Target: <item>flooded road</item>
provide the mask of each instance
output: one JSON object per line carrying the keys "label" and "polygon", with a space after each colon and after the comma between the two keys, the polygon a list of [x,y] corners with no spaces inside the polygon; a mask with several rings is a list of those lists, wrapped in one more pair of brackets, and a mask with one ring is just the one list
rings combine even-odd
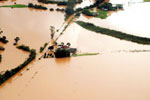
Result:
{"label": "flooded road", "polygon": [[[79,26],[75,23],[72,23],[58,40],[58,43],[63,42],[65,43],[70,42],[72,47],[77,47],[79,52],[83,53],[88,52],[98,52],[101,54],[94,56],[74,57],[70,58],[58,59],[49,58],[49,59],[36,60],[16,75],[10,79],[4,84],[0,86],[0,100],[7,100],[11,99],[16,100],[34,100],[32,99],[40,100],[71,100],[150,100],[149,92],[150,94],[150,70],[149,66],[150,64],[149,60],[150,54],[150,46],[146,45],[141,45],[134,43],[122,40],[117,39],[109,36],[99,34],[86,30]],[[3,70],[10,69],[20,64],[27,58],[28,54],[16,49],[13,45],[14,39],[18,35],[20,38],[19,44],[24,44],[38,51],[41,46],[46,42],[50,41],[50,32],[49,30],[50,26],[55,26],[56,29],[60,28],[64,21],[64,14],[59,12],[41,11],[37,11],[33,9],[24,8],[20,9],[0,8],[0,27],[4,32],[10,42],[4,46],[7,50],[1,53],[4,57],[4,61],[0,65],[0,71]],[[127,10],[115,13],[106,20],[104,20],[94,18],[88,19],[82,16],[77,20],[80,20],[88,22],[92,22],[97,25],[109,28],[130,32],[130,26],[129,30],[120,28],[122,24],[115,23],[114,19],[119,20],[126,17],[119,17],[121,12],[123,13]],[[143,29],[137,26],[136,31],[133,27],[135,34],[137,29]],[[17,55],[16,59],[12,58]],[[149,36],[144,34],[141,36]],[[150,32],[147,29],[146,33]],[[52,7],[50,4],[48,7]],[[53,7],[57,7],[55,4]],[[138,33],[135,35],[139,35]],[[38,56],[40,55],[38,52]]]}

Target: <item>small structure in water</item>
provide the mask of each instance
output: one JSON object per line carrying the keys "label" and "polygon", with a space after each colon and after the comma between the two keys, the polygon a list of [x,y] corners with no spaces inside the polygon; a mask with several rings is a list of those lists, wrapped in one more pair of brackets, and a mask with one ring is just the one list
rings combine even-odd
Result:
{"label": "small structure in water", "polygon": [[64,44],[62,41],[60,45],[55,44],[57,45],[49,46],[48,51],[44,54],[44,58],[49,58],[49,57],[53,58],[54,57],[59,58],[70,57],[71,55],[76,53],[77,49],[75,48],[70,48],[70,45],[72,44],[68,43],[65,45]]}

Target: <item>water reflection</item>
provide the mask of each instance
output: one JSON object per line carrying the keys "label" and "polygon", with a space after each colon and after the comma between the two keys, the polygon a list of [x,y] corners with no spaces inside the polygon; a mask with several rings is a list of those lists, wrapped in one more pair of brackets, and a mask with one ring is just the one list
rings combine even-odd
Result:
{"label": "water reflection", "polygon": [[55,61],[57,65],[62,65],[69,64],[71,60],[71,57],[66,57],[68,58],[56,58]]}

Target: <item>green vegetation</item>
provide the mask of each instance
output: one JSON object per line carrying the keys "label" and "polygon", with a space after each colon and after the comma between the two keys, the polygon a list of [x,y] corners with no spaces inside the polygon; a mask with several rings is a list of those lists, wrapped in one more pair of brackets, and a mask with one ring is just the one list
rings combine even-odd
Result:
{"label": "green vegetation", "polygon": [[81,56],[87,56],[98,55],[100,53],[85,53],[81,54],[75,54],[71,55],[74,57]]}
{"label": "green vegetation", "polygon": [[123,9],[123,5],[119,4],[117,4],[114,8],[113,5],[110,3],[105,2],[105,3],[99,6],[97,6],[98,9],[110,11],[114,11],[118,9]]}
{"label": "green vegetation", "polygon": [[65,11],[66,15],[65,21],[66,20],[71,16],[71,15],[75,13],[74,9],[76,2],[76,0],[68,0],[67,5],[67,7]]}
{"label": "green vegetation", "polygon": [[19,46],[17,46],[17,48],[22,50],[25,51],[30,51],[30,50],[29,46],[21,45]]}
{"label": "green vegetation", "polygon": [[[67,5],[67,1],[63,1],[51,0],[38,0],[38,2],[43,2],[41,3],[50,4],[48,3],[53,4],[57,4],[59,7],[59,5],[66,6]],[[75,0],[76,5],[77,4],[82,2],[82,0]]]}
{"label": "green vegetation", "polygon": [[0,46],[0,51],[4,51],[6,49],[4,47]]}
{"label": "green vegetation", "polygon": [[0,63],[2,60],[2,55],[0,53]]}
{"label": "green vegetation", "polygon": [[98,10],[98,12],[97,10],[98,16],[95,16],[99,18],[105,19],[109,16],[107,16],[107,11],[102,10]]}
{"label": "green vegetation", "polygon": [[0,6],[1,7],[5,7],[18,8],[25,8],[29,6],[22,4],[16,4],[14,5],[8,5]]}
{"label": "green vegetation", "polygon": [[70,56],[70,49],[68,48],[59,48],[54,52],[56,53],[54,53],[56,58],[71,57]]}
{"label": "green vegetation", "polygon": [[17,37],[14,39],[15,41],[14,45],[17,45],[19,40],[21,39],[18,37]]}
{"label": "green vegetation", "polygon": [[88,30],[102,34],[111,36],[122,40],[125,40],[141,44],[145,44],[150,45],[150,38],[135,36],[136,35],[132,35],[118,31],[105,28],[99,27],[100,26],[95,26],[94,24],[86,22],[79,21],[75,22],[82,27]]}
{"label": "green vegetation", "polygon": [[50,8],[49,11],[54,11],[54,8]]}
{"label": "green vegetation", "polygon": [[2,36],[4,37],[0,37],[0,42],[5,43],[9,42],[8,41],[6,38],[6,36]]}
{"label": "green vegetation", "polygon": [[44,6],[35,4],[35,5],[31,3],[29,3],[28,6],[30,8],[41,9],[46,10],[48,9]]}
{"label": "green vegetation", "polygon": [[[36,58],[36,51],[33,49],[29,49],[30,54],[28,58],[28,59],[25,60],[25,62],[13,69],[9,70],[7,70],[4,74],[0,74],[0,85],[4,83],[6,81],[11,77],[14,75],[26,66]],[[18,49],[24,50],[24,48],[20,48]],[[29,46],[24,46],[27,47]],[[25,49],[25,51],[26,51],[26,50]]]}
{"label": "green vegetation", "polygon": [[93,13],[94,12],[90,9],[84,9],[82,12],[82,14],[84,14],[88,16],[94,16]]}
{"label": "green vegetation", "polygon": [[56,11],[59,11],[64,12],[66,10],[62,8],[61,10],[61,8],[57,8]]}
{"label": "green vegetation", "polygon": [[38,2],[43,2],[41,3],[50,4],[48,3],[52,4],[63,5],[67,5],[67,2],[63,1],[59,1],[49,0],[38,0]]}
{"label": "green vegetation", "polygon": [[107,18],[107,11],[101,10],[97,10],[97,12],[92,11],[94,10],[89,9],[85,9],[81,12],[87,16],[90,16],[104,19]]}
{"label": "green vegetation", "polygon": [[45,43],[43,47],[40,47],[40,53],[43,52],[43,51],[46,47],[48,44],[49,43]]}
{"label": "green vegetation", "polygon": [[144,0],[144,2],[150,2],[150,0]]}
{"label": "green vegetation", "polygon": [[55,34],[55,27],[54,26],[50,26],[50,28],[51,34],[50,32],[51,39],[53,39]]}

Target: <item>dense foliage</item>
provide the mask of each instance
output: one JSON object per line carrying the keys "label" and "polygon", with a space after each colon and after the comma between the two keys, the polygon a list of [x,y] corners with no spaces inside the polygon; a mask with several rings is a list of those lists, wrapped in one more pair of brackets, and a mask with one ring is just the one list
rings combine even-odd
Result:
{"label": "dense foliage", "polygon": [[25,51],[30,51],[30,50],[29,46],[21,45],[19,46],[17,46],[17,48],[22,50]]}
{"label": "dense foliage", "polygon": [[30,8],[40,9],[47,10],[47,7],[40,5],[35,4],[35,5],[31,3],[29,3],[28,6]]}
{"label": "dense foliage", "polygon": [[77,3],[75,1],[77,0],[68,0],[67,5],[67,7],[65,11],[66,15],[66,19],[73,14],[74,14],[75,10],[74,12],[75,3]]}
{"label": "dense foliage", "polygon": [[[61,5],[66,6],[67,5],[67,1],[61,1],[49,0],[38,0],[38,2],[40,2],[48,4],[48,3],[53,4],[57,4],[58,6]],[[82,0],[75,0],[76,5],[77,4],[82,2]]]}
{"label": "dense foliage", "polygon": [[85,9],[81,12],[84,14],[88,16],[93,16],[93,14],[89,9]]}
{"label": "dense foliage", "polygon": [[0,51],[4,51],[6,49],[4,47],[0,46]]}
{"label": "dense foliage", "polygon": [[8,41],[6,38],[6,36],[2,36],[4,37],[0,37],[0,42],[5,43],[9,42]]}
{"label": "dense foliage", "polygon": [[2,55],[0,53],[0,63],[2,60]]}
{"label": "dense foliage", "polygon": [[123,6],[120,4],[118,4],[114,6],[110,3],[105,2],[103,5],[97,7],[98,9],[110,11],[114,11],[118,9],[123,9]]}

